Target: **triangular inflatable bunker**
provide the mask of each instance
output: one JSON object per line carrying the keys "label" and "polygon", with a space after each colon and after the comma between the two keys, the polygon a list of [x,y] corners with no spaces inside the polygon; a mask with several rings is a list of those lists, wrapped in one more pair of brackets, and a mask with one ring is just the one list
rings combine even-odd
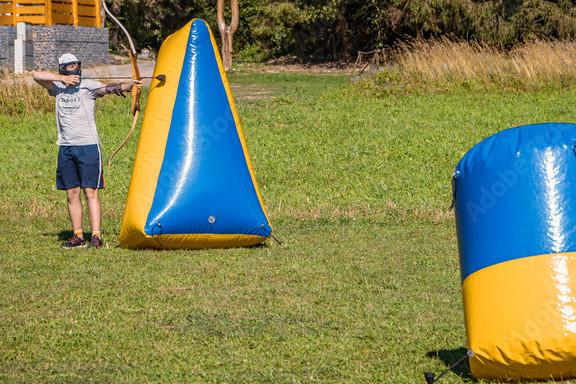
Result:
{"label": "triangular inflatable bunker", "polygon": [[206,22],[196,18],[184,27],[167,38],[161,46],[153,76],[165,75],[165,81],[152,80],[140,136],[119,239],[120,245],[126,248],[201,248],[250,246],[260,243],[270,236],[271,228],[257,184],[238,116],[215,40]]}

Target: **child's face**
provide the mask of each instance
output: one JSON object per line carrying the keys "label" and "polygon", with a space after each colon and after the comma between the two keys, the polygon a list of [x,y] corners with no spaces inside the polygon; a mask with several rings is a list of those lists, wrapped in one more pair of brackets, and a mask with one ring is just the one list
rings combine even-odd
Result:
{"label": "child's face", "polygon": [[77,69],[78,67],[78,63],[71,63],[67,65],[66,65],[65,69],[68,71],[73,71]]}

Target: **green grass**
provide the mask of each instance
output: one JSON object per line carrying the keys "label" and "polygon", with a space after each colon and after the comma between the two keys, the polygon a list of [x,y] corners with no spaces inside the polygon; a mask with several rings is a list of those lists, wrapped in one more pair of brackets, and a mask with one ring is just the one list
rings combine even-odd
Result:
{"label": "green grass", "polygon": [[[465,340],[455,233],[450,204],[450,176],[459,158],[475,143],[498,130],[525,123],[572,120],[575,91],[545,91],[538,93],[471,93],[463,89],[448,93],[393,96],[382,96],[348,84],[344,76],[330,75],[238,73],[231,77],[252,159],[277,236],[287,243],[283,248],[272,242],[262,248],[194,251],[131,251],[117,248],[117,238],[135,150],[134,140],[119,156],[111,172],[106,173],[107,189],[102,193],[105,237],[110,247],[102,250],[61,251],[60,239],[69,228],[64,195],[54,187],[56,149],[54,115],[39,114],[16,117],[0,116],[0,323],[0,383],[172,383],[195,382],[232,383],[410,383],[423,382],[423,370],[439,371],[461,354]],[[101,99],[97,119],[107,154],[121,139],[130,125],[129,100]],[[461,369],[464,379],[450,372],[444,383],[466,383],[466,371]]]}

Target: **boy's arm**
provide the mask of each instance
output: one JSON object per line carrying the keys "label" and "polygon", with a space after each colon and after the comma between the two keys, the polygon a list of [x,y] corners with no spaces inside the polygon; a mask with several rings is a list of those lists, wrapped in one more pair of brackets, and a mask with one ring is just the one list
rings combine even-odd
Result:
{"label": "boy's arm", "polygon": [[48,91],[52,91],[54,88],[54,81],[58,81],[63,83],[68,86],[77,85],[80,81],[80,77],[76,75],[62,75],[50,72],[44,71],[34,71],[33,76],[34,80],[40,85],[47,89]]}
{"label": "boy's arm", "polygon": [[137,80],[133,80],[133,82],[125,82],[109,85],[95,89],[94,92],[98,97],[101,97],[110,94],[114,94],[124,96],[123,93],[131,91],[133,86],[142,87],[141,82]]}

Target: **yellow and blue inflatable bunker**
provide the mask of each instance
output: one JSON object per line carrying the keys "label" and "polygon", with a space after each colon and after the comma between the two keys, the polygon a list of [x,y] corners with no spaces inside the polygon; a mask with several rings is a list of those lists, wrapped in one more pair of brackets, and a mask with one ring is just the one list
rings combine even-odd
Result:
{"label": "yellow and blue inflatable bunker", "polygon": [[472,355],[469,361],[472,375],[477,378],[500,379],[564,379],[576,376],[576,141],[576,124],[547,123],[518,127],[500,132],[474,146],[461,160],[456,168],[453,181],[468,348]]}
{"label": "yellow and blue inflatable bunker", "polygon": [[258,187],[230,89],[213,35],[205,21],[195,19],[166,39],[161,46],[153,76],[165,74],[165,81],[161,83],[156,80],[152,82],[143,121],[119,239],[120,245],[127,248],[200,248],[250,246],[260,243],[270,236],[271,228]]}

